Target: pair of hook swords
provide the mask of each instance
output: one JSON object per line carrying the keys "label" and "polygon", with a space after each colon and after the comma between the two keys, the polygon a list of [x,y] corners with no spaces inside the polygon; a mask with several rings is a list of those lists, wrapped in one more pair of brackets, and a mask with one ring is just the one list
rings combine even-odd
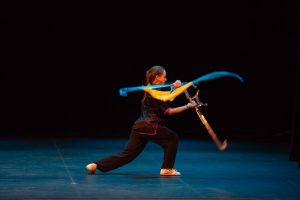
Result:
{"label": "pair of hook swords", "polygon": [[202,103],[198,97],[199,91],[198,89],[196,93],[193,98],[188,92],[187,90],[183,93],[185,93],[187,99],[191,102],[195,101],[195,102],[199,105],[195,107],[195,110],[198,116],[208,132],[210,136],[220,151],[224,151],[226,149],[227,145],[227,140],[224,140],[222,143],[220,140],[217,136],[216,134],[207,121],[205,117],[201,112],[199,108],[199,107],[203,106],[207,106],[207,104]]}

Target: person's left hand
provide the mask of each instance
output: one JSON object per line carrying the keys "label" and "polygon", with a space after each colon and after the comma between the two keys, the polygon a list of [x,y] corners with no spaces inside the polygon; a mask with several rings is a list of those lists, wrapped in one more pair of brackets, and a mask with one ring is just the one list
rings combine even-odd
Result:
{"label": "person's left hand", "polygon": [[182,82],[180,80],[176,80],[172,85],[173,88],[178,88],[182,86]]}

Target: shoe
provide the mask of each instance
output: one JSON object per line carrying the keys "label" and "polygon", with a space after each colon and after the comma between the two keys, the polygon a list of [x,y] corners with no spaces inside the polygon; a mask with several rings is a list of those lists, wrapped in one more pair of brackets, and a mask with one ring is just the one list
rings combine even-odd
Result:
{"label": "shoe", "polygon": [[179,176],[182,174],[175,169],[161,169],[160,171],[160,175],[163,176]]}
{"label": "shoe", "polygon": [[89,174],[95,174],[95,172],[97,168],[97,164],[93,163],[86,165],[86,168],[89,172]]}

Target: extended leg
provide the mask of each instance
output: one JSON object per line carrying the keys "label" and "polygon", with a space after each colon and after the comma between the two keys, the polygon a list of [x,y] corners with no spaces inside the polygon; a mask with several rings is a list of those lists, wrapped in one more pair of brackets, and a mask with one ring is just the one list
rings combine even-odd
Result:
{"label": "extended leg", "polygon": [[147,142],[147,140],[136,133],[131,133],[129,140],[126,146],[123,151],[119,153],[105,158],[94,162],[97,166],[97,167],[100,171],[105,172],[118,168],[132,161],[133,160],[141,153],[145,146]]}

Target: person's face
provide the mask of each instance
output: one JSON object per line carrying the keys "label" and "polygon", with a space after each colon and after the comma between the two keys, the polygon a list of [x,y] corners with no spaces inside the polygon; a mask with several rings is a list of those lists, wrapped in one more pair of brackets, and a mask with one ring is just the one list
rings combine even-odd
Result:
{"label": "person's face", "polygon": [[166,72],[165,69],[161,75],[156,75],[155,80],[152,82],[155,84],[164,84],[167,80],[166,76]]}

